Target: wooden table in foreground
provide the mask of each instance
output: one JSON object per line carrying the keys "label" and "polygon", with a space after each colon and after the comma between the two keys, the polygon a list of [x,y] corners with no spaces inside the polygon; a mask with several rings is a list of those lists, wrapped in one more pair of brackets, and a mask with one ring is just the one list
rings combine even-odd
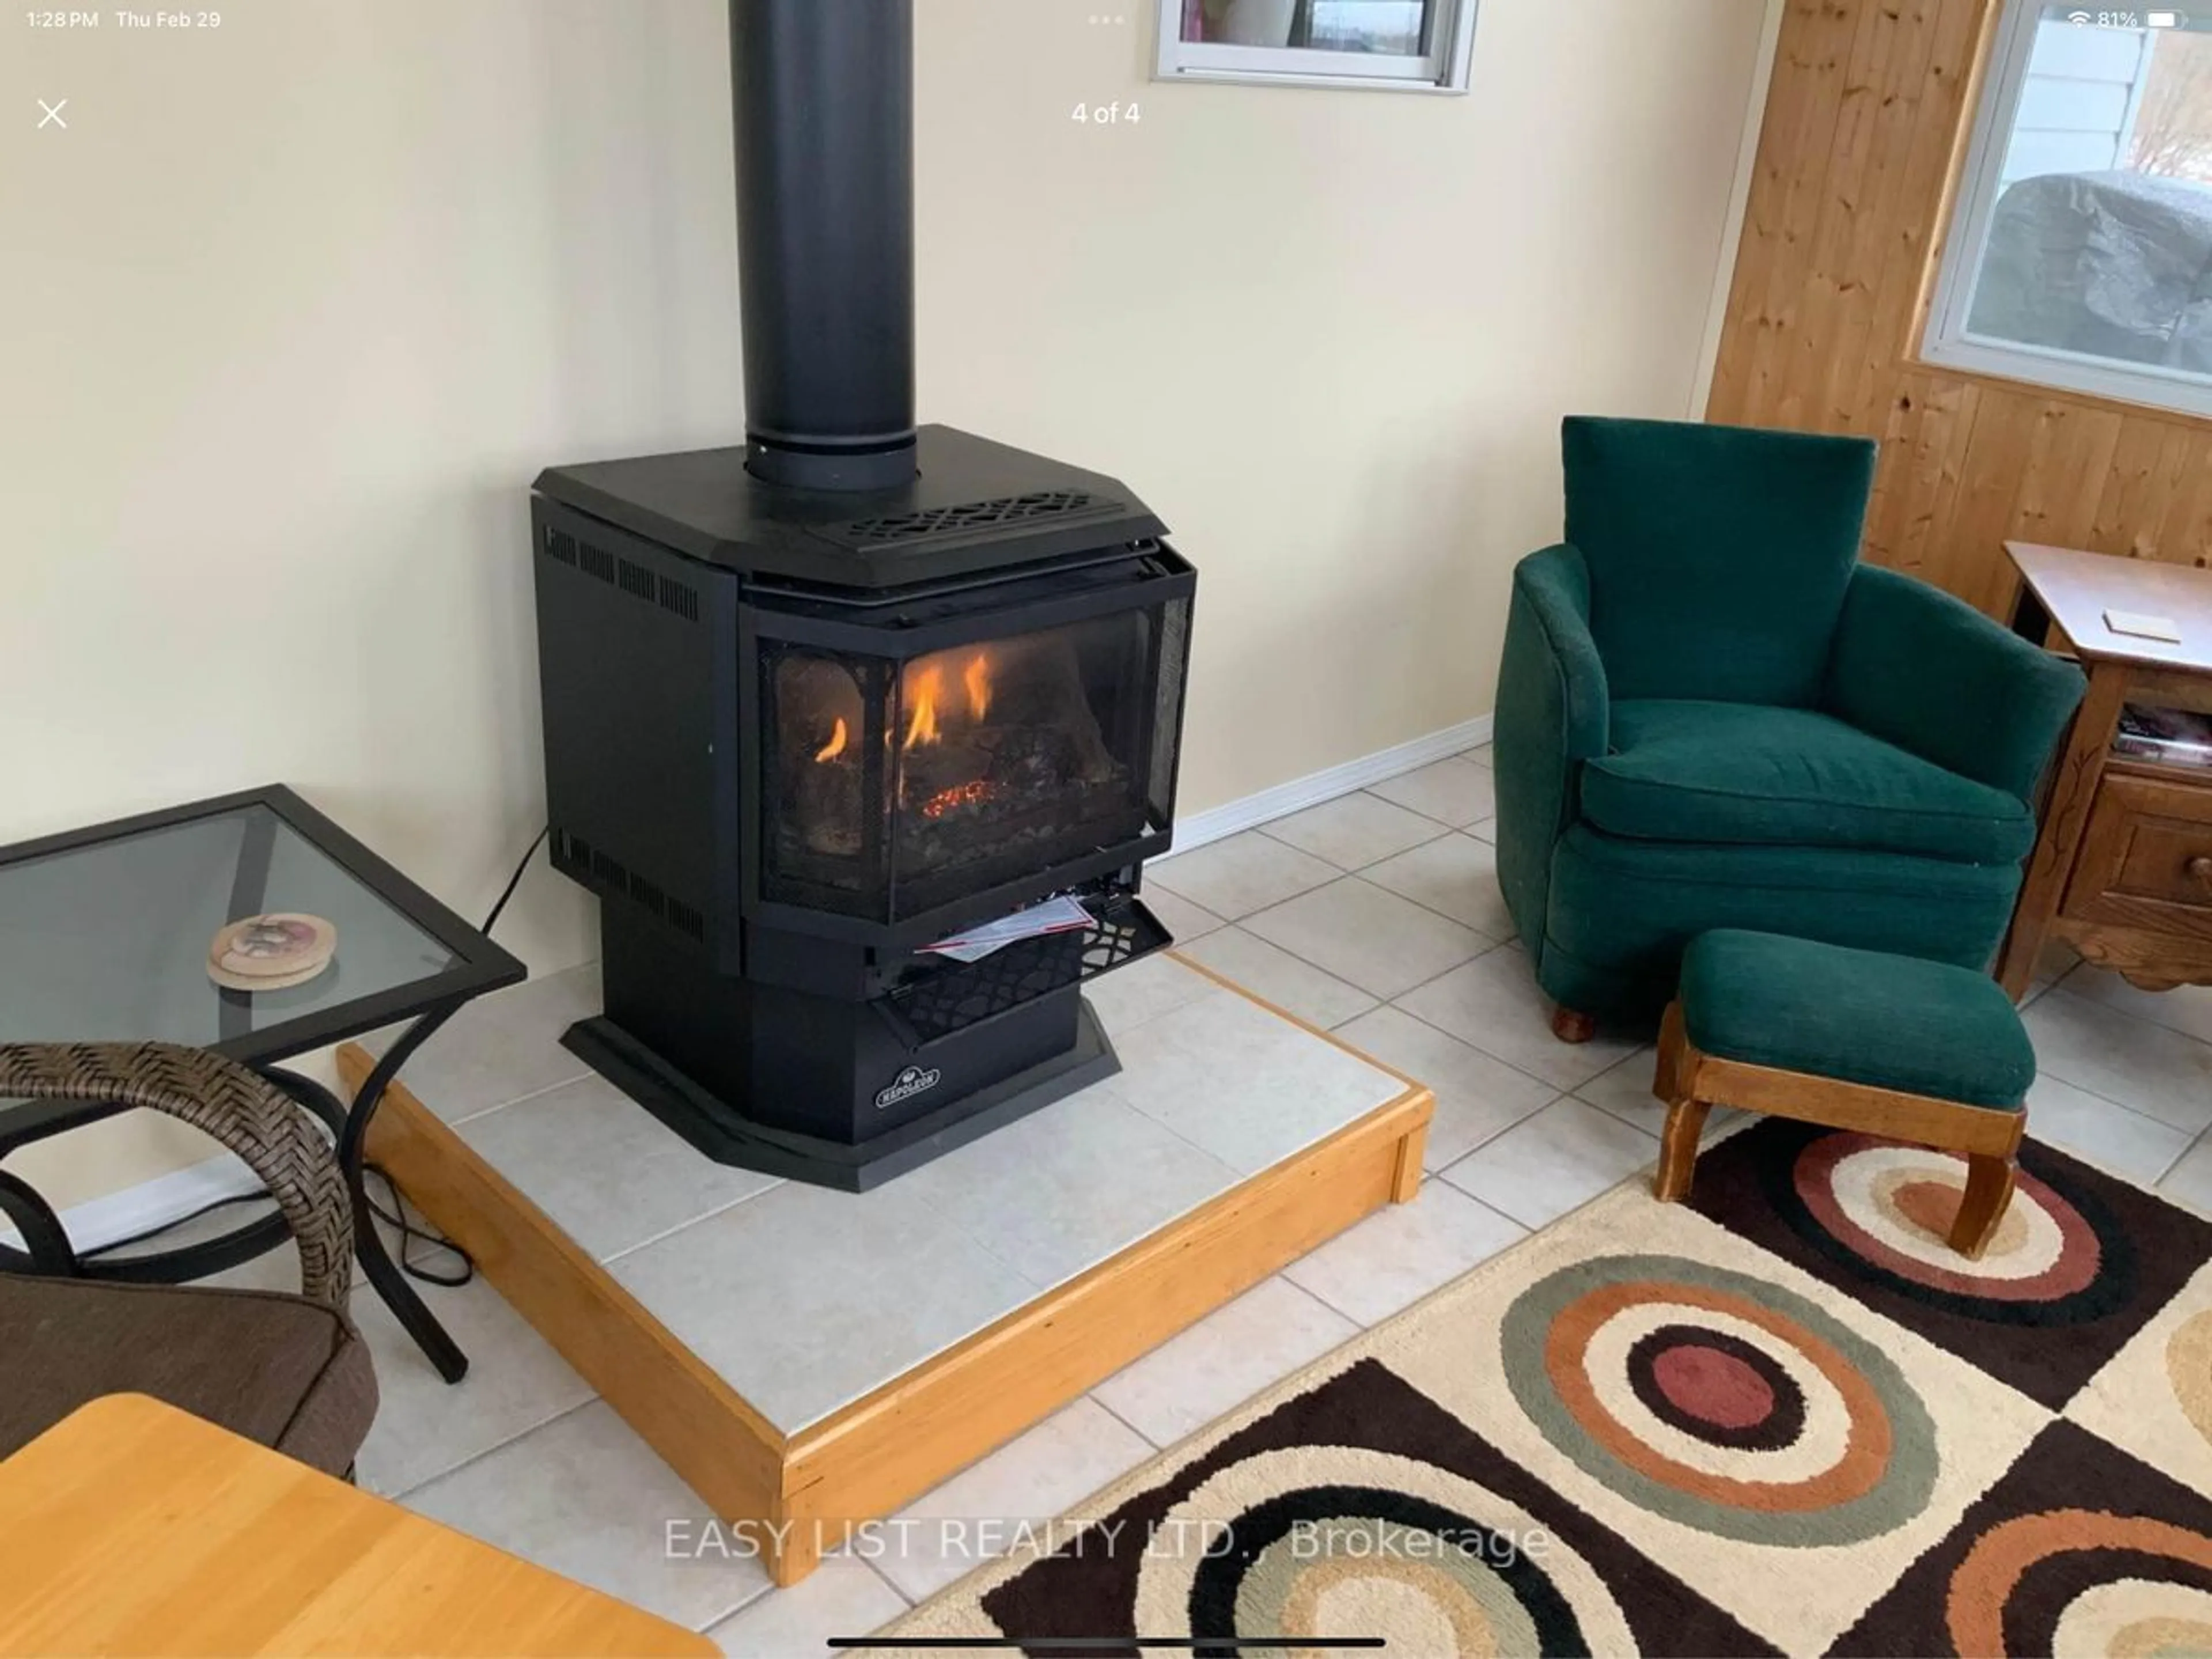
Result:
{"label": "wooden table in foreground", "polygon": [[677,1656],[715,1653],[706,1638],[544,1571],[145,1396],[118,1395],[85,1406],[0,1464],[0,1655]]}
{"label": "wooden table in foreground", "polygon": [[[2147,990],[2212,981],[2212,771],[2113,754],[2112,745],[2124,706],[2133,703],[2212,714],[2212,572],[2193,567],[2008,542],[2005,550],[2022,578],[2013,626],[2023,637],[2076,656],[2090,678],[2087,690],[2054,773],[2042,827],[1999,964],[1998,980],[2015,999],[2027,989],[2045,945],[2056,938]],[[2108,611],[2166,619],[2180,636],[2177,643],[2113,631],[2106,621]]]}

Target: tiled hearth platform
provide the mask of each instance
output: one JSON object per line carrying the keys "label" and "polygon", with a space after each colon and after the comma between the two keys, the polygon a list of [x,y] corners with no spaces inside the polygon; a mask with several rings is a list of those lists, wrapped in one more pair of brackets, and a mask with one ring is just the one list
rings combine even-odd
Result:
{"label": "tiled hearth platform", "polygon": [[[369,1148],[428,1216],[471,1249],[492,1285],[725,1519],[767,1522],[780,1582],[802,1577],[848,1522],[887,1515],[1370,1212],[1418,1192],[1431,1100],[1425,1088],[1188,963],[1163,956],[1097,981],[1089,994],[1123,1061],[1121,1073],[864,1195],[838,1193],[713,1164],[596,1077],[568,1081],[501,1103],[485,1101],[478,1078],[513,1079],[551,1036],[535,1002],[526,1031],[509,1020],[524,1000],[494,997],[465,1012],[408,1071],[381,1114]],[[589,975],[573,981],[566,1017],[592,1012]],[[574,1071],[556,1048],[541,1056],[550,1078]]]}

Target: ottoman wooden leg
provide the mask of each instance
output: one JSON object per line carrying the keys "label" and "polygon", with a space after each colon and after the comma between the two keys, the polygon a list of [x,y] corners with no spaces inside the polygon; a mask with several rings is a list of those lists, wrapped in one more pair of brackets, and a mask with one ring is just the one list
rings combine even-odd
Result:
{"label": "ottoman wooden leg", "polygon": [[1656,1050],[1653,1095],[1670,1107],[1685,1099],[1691,1091],[1686,1066],[1686,1039],[1680,1006],[1679,1000],[1670,1002],[1662,1015]]}
{"label": "ottoman wooden leg", "polygon": [[1691,1188],[1699,1139],[1710,1109],[1707,1102],[1688,1098],[1671,1104],[1662,1131],[1662,1152],[1654,1183],[1654,1196],[1662,1202],[1678,1202],[1686,1198]]}
{"label": "ottoman wooden leg", "polygon": [[1951,1247],[1970,1260],[1981,1259],[2009,1206],[2014,1186],[2014,1165],[2012,1158],[1974,1153],[1968,1158],[1968,1179],[1950,1237]]}

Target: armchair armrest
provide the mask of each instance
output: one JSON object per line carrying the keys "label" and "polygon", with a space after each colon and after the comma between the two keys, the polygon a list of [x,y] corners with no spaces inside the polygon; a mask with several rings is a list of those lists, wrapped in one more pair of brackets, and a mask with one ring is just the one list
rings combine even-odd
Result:
{"label": "armchair armrest", "polygon": [[1828,710],[1861,729],[1968,778],[2005,790],[2033,806],[2040,779],[2087,688],[2081,671],[2027,642],[1961,600],[1894,570],[1861,565],[1850,583],[1828,666],[1825,700]]}
{"label": "armchair armrest", "polygon": [[1501,887],[1518,930],[1534,952],[1543,941],[1553,846],[1573,815],[1579,765],[1607,752],[1609,743],[1609,698],[1605,669],[1589,626],[1590,592],[1588,568],[1578,548],[1563,543],[1528,556],[1515,569],[1496,700],[1493,750],[1498,804],[1498,863]]}
{"label": "armchair armrest", "polygon": [[312,1120],[285,1095],[247,1069],[213,1052],[173,1043],[0,1044],[0,1098],[56,1098],[120,1103],[158,1111],[197,1127],[240,1157],[268,1187],[299,1247],[304,1295],[343,1314],[350,1282],[352,1230],[350,1199],[334,1152]]}

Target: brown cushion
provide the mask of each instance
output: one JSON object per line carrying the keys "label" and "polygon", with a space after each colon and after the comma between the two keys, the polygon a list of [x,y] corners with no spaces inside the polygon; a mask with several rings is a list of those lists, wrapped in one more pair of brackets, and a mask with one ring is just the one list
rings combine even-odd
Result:
{"label": "brown cushion", "polygon": [[0,1455],[8,1455],[94,1397],[124,1391],[147,1394],[335,1475],[349,1467],[374,1417],[378,1393],[366,1345],[343,1317],[301,1297],[260,1291],[97,1282],[0,1274]]}

